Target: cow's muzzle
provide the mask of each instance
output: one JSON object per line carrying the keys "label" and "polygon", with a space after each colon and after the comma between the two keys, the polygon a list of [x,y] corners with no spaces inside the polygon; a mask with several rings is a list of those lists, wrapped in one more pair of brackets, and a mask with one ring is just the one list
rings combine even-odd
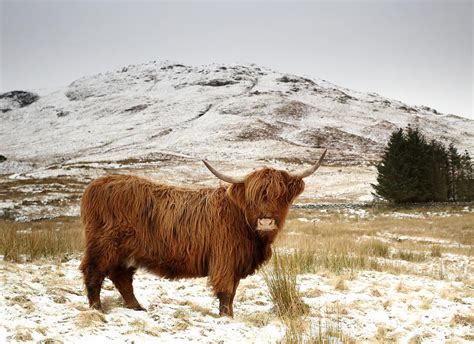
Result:
{"label": "cow's muzzle", "polygon": [[277,229],[277,225],[275,219],[267,218],[262,218],[257,220],[257,230],[262,231],[272,231],[276,229]]}

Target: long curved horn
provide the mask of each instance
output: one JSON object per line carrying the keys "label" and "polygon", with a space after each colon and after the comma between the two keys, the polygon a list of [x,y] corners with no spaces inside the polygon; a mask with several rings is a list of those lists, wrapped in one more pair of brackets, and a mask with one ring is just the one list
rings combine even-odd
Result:
{"label": "long curved horn", "polygon": [[243,183],[245,179],[244,177],[236,177],[228,176],[224,174],[219,172],[210,165],[207,161],[203,160],[202,160],[205,165],[210,171],[212,173],[219,179],[229,183],[236,184]]}
{"label": "long curved horn", "polygon": [[326,148],[325,150],[321,156],[316,164],[308,168],[297,171],[291,172],[290,173],[291,176],[299,178],[305,178],[309,176],[315,172],[320,166],[326,154],[327,150]]}

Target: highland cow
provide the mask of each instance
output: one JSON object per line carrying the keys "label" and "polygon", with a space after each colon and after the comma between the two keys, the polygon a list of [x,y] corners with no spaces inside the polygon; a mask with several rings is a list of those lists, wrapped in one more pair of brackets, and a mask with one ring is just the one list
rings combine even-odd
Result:
{"label": "highland cow", "polygon": [[291,173],[270,168],[256,170],[241,179],[221,174],[205,161],[207,168],[218,178],[229,183],[228,187],[192,189],[170,186],[132,175],[112,175],[96,179],[86,189],[81,200],[81,219],[85,229],[86,249],[80,268],[83,274],[90,307],[101,310],[100,292],[104,278],[109,277],[122,296],[127,307],[137,310],[144,310],[134,295],[132,281],[137,268],[143,268],[162,277],[174,279],[208,276],[210,284],[219,300],[219,314],[233,317],[233,300],[240,279],[252,274],[272,257],[271,245],[282,228],[292,202],[304,189],[303,179],[317,170],[325,155],[325,150],[317,164],[304,170]]}

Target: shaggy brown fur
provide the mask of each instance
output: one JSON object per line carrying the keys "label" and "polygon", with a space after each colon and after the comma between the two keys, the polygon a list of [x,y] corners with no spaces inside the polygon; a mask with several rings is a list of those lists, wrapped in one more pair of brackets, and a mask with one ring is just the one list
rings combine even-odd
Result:
{"label": "shaggy brown fur", "polygon": [[[86,251],[80,267],[83,273],[90,306],[97,309],[101,309],[100,292],[102,283],[106,275],[110,278],[123,297],[127,306],[134,309],[143,310],[133,293],[132,280],[137,268],[142,267],[158,275],[172,279],[207,276],[220,303],[220,315],[233,315],[233,299],[240,280],[253,273],[271,257],[271,245],[283,225],[291,203],[304,189],[303,179],[290,176],[287,172],[268,168],[264,168],[248,175],[243,184],[233,184],[228,187],[193,189],[180,188],[161,184],[140,177],[128,175],[114,175],[96,179],[85,190],[81,204],[81,215],[86,237]],[[271,218],[276,220],[277,229],[270,231],[256,230],[258,218]]]}

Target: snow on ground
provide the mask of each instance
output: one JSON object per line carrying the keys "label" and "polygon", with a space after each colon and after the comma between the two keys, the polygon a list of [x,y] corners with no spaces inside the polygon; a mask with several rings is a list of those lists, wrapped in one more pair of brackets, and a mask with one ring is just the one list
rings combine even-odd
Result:
{"label": "snow on ground", "polygon": [[[305,180],[307,186],[298,203],[367,202],[372,200],[370,184],[375,181],[375,169],[366,163],[377,159],[391,130],[409,125],[422,127],[427,136],[455,143],[461,149],[474,147],[474,121],[436,112],[428,107],[414,107],[375,94],[355,92],[316,78],[303,78],[255,66],[224,65],[188,66],[165,61],[123,67],[118,70],[79,79],[65,88],[43,96],[30,105],[19,107],[6,101],[0,104],[0,153],[8,158],[0,166],[0,217],[23,221],[66,215],[77,216],[79,197],[89,180],[108,173],[135,173],[173,184],[217,186],[219,182],[205,169],[200,160],[209,159],[219,169],[230,174],[246,174],[262,164],[291,170],[316,161],[323,148],[329,148],[326,164],[316,174]],[[217,303],[203,279],[168,281],[143,272],[138,272],[135,284],[137,296],[148,309],[146,313],[125,309],[109,280],[102,295],[108,310],[103,314],[88,309],[76,258],[60,264],[47,261],[19,264],[0,262],[0,342],[31,341],[56,339],[66,342],[145,342],[276,342],[284,336],[285,326],[275,315],[261,274],[242,280],[236,299],[235,319],[217,318]],[[370,342],[382,332],[387,339],[395,337],[402,343],[417,338],[424,342],[465,341],[474,338],[474,330],[460,320],[474,311],[472,276],[461,276],[472,274],[472,259],[445,253],[442,258],[423,263],[418,275],[397,275],[381,272],[360,272],[346,279],[344,288],[335,288],[333,276],[307,274],[299,276],[301,290],[311,310],[309,318],[316,328],[319,322],[339,322],[343,331],[358,342]],[[445,280],[419,276],[443,265]],[[350,218],[363,219],[371,215],[362,209],[350,209],[344,213]],[[432,215],[398,212],[397,218],[428,218]],[[434,243],[447,246],[451,244],[439,241]],[[433,216],[452,216],[435,212]]]}
{"label": "snow on ground", "polygon": [[[120,342],[184,342],[267,343],[279,341],[286,331],[283,323],[276,317],[263,279],[260,274],[243,279],[236,295],[234,319],[217,317],[218,302],[212,295],[205,279],[166,280],[142,271],[137,272],[134,284],[137,297],[149,311],[139,312],[124,308],[119,295],[109,280],[105,282],[102,297],[106,310],[104,314],[88,309],[78,268],[79,260],[75,258],[63,263],[44,262],[16,264],[1,261],[0,328],[0,342],[35,342],[48,339],[55,339],[70,343],[85,343],[98,340],[105,343]],[[419,338],[422,342],[431,343],[448,341],[465,342],[474,329],[463,323],[456,323],[455,317],[471,315],[474,309],[474,295],[470,286],[461,281],[439,280],[417,276],[362,271],[344,280],[344,288],[335,287],[334,276],[306,274],[299,276],[298,282],[305,301],[310,307],[309,319],[315,328],[320,323],[338,325],[344,333],[359,342],[371,342],[382,330],[386,339],[395,338],[401,343],[407,343],[410,339]]]}

